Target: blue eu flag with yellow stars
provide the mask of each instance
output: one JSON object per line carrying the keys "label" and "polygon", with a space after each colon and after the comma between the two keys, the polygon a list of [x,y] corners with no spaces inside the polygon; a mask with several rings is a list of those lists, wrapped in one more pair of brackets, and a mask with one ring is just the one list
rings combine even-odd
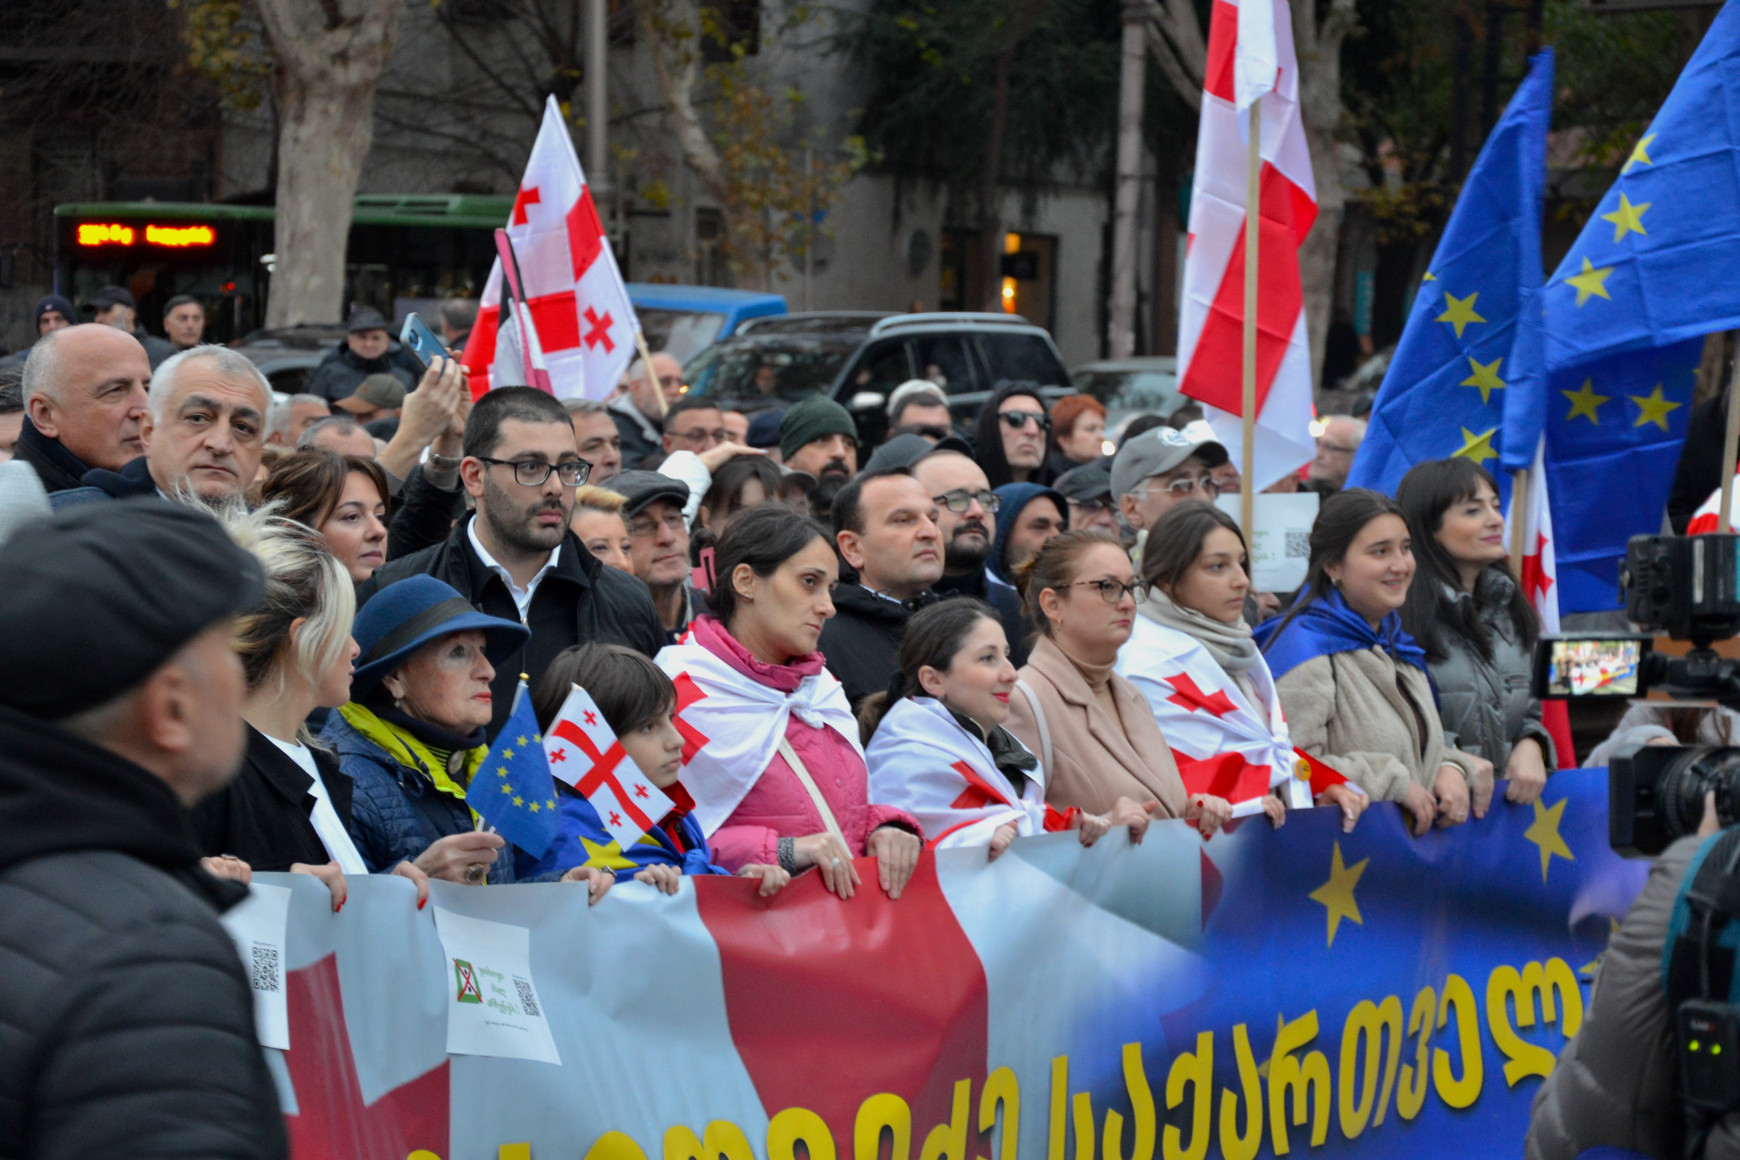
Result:
{"label": "blue eu flag with yellow stars", "polygon": [[1392,495],[1405,472],[1419,462],[1461,455],[1491,469],[1509,442],[1504,420],[1513,343],[1521,314],[1542,283],[1540,228],[1544,192],[1546,139],[1551,109],[1554,59],[1550,49],[1534,56],[1529,70],[1471,169],[1421,286],[1374,405],[1367,433],[1350,471],[1349,486],[1371,487]]}
{"label": "blue eu flag with yellow stars", "polygon": [[1527,467],[1542,434],[1556,537],[1556,560],[1562,613],[1616,608],[1618,570],[1631,535],[1658,533],[1690,413],[1702,336],[1740,324],[1740,101],[1740,4],[1723,8],[1652,123],[1637,140],[1615,181],[1542,291],[1518,338],[1519,373],[1507,402],[1501,464],[1510,469]]}
{"label": "blue eu flag with yellow stars", "polygon": [[537,858],[547,852],[558,833],[560,818],[554,782],[542,743],[541,732],[524,682],[518,686],[514,708],[467,790],[466,804],[508,842]]}

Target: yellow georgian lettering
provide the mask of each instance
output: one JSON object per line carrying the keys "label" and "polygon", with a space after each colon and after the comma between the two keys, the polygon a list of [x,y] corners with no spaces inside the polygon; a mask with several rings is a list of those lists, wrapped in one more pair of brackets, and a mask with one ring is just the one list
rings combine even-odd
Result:
{"label": "yellow georgian lettering", "polygon": [[1299,1126],[1311,1119],[1310,1146],[1319,1146],[1327,1140],[1332,1091],[1328,1062],[1321,1051],[1313,1051],[1298,1059],[1292,1053],[1308,1044],[1320,1033],[1317,1013],[1313,1010],[1291,1022],[1282,1024],[1271,1056],[1268,1083],[1268,1113],[1273,1151],[1278,1156],[1287,1155],[1290,1149],[1285,1111],[1288,1093],[1292,1092],[1292,1125]]}
{"label": "yellow georgian lettering", "polygon": [[1074,1160],[1095,1160],[1095,1128],[1091,1097],[1088,1093],[1083,1092],[1074,1094],[1073,1103],[1073,1115],[1075,1146]]}
{"label": "yellow georgian lettering", "polygon": [[1494,1042],[1508,1060],[1502,1071],[1509,1087],[1528,1076],[1547,1077],[1556,1063],[1556,1055],[1547,1048],[1523,1040],[1512,1027],[1506,1000],[1514,1000],[1516,1027],[1533,1027],[1537,1021],[1537,995],[1542,1023],[1558,1022],[1567,1040],[1576,1034],[1581,1025],[1582,999],[1576,978],[1566,961],[1553,957],[1544,965],[1530,961],[1521,972],[1507,965],[1496,966],[1489,976],[1486,995],[1486,1016]]}
{"label": "yellow georgian lettering", "polygon": [[1410,1035],[1419,1034],[1414,1062],[1401,1067],[1401,1085],[1397,1093],[1397,1110],[1402,1119],[1410,1121],[1418,1115],[1423,1106],[1429,1085],[1430,1044],[1437,1010],[1437,996],[1434,988],[1427,986],[1418,992],[1410,1012],[1407,1028]]}
{"label": "yellow georgian lettering", "polygon": [[[1349,1013],[1341,1041],[1338,1093],[1339,1123],[1345,1138],[1356,1139],[1370,1122],[1374,1127],[1383,1123],[1398,1069],[1402,1040],[1402,1012],[1399,998],[1391,995],[1379,1006],[1368,1000],[1362,1001]],[[1365,1042],[1363,1079],[1356,1098],[1355,1079],[1360,1063],[1360,1041]],[[1383,1072],[1381,1094],[1378,1088],[1379,1071]],[[1387,1053],[1383,1040],[1387,1031]]]}
{"label": "yellow georgian lettering", "polygon": [[1213,1055],[1213,1032],[1201,1032],[1197,1037],[1195,1051],[1182,1053],[1175,1058],[1168,1072],[1165,1093],[1168,1112],[1183,1103],[1185,1087],[1193,1089],[1191,1121],[1192,1133],[1189,1147],[1182,1146],[1182,1133],[1179,1127],[1169,1124],[1162,1131],[1162,1160],[1205,1160],[1212,1133]]}
{"label": "yellow georgian lettering", "polygon": [[950,1120],[931,1129],[924,1142],[921,1153],[921,1160],[966,1160],[971,1080],[964,1079],[957,1082],[954,1087]]}
{"label": "yellow georgian lettering", "polygon": [[[1131,1103],[1134,1126],[1134,1138],[1130,1160],[1153,1160],[1156,1135],[1156,1117],[1153,1096],[1146,1078],[1139,1043],[1126,1043],[1122,1051],[1123,1071]],[[1118,1112],[1108,1110],[1104,1127],[1103,1160],[1123,1160],[1121,1145],[1123,1118]]]}
{"label": "yellow georgian lettering", "polygon": [[[439,1155],[430,1151],[422,1149],[416,1149],[407,1154],[406,1160],[442,1160]],[[498,1149],[498,1153],[504,1148],[515,1147],[512,1145],[505,1145]],[[530,1145],[525,1145],[528,1149]]]}
{"label": "yellow georgian lettering", "polygon": [[[530,1160],[531,1150],[529,1143],[523,1142],[519,1143],[498,1145],[498,1160]],[[608,1135],[602,1138],[594,1145],[595,1149],[607,1139]]]}
{"label": "yellow georgian lettering", "polygon": [[1461,976],[1450,974],[1445,981],[1443,999],[1438,1012],[1437,1027],[1441,1030],[1446,1026],[1452,1006],[1456,1011],[1459,1051],[1464,1069],[1461,1078],[1452,1077],[1450,1054],[1440,1047],[1433,1050],[1433,1076],[1437,1092],[1448,1106],[1457,1109],[1470,1107],[1479,1096],[1483,1082],[1483,1064],[1478,1003],[1470,986]]}
{"label": "yellow georgian lettering", "polygon": [[[584,1160],[646,1160],[644,1153],[632,1138],[618,1131],[611,1131],[602,1135],[585,1154]],[[506,1148],[498,1149],[498,1160],[530,1160],[530,1145],[515,1146],[523,1150],[510,1156]]]}
{"label": "yellow georgian lettering", "polygon": [[809,1160],[836,1160],[836,1147],[830,1131],[819,1115],[808,1109],[795,1107],[782,1110],[771,1119],[767,1132],[767,1160],[795,1160],[797,1141],[802,1140],[807,1147]]}
{"label": "yellow georgian lettering", "polygon": [[720,1160],[721,1155],[728,1160],[755,1160],[754,1153],[743,1130],[730,1121],[716,1120],[707,1124],[700,1139],[687,1125],[676,1125],[667,1130],[663,1142],[663,1160]]}
{"label": "yellow georgian lettering", "polygon": [[989,1133],[997,1121],[997,1105],[1002,1104],[1000,1160],[1018,1160],[1020,1102],[1018,1081],[1013,1071],[1007,1067],[1000,1067],[987,1078],[981,1094],[978,1129],[981,1134]]}
{"label": "yellow georgian lettering", "polygon": [[1261,1081],[1250,1045],[1246,1024],[1240,1023],[1233,1028],[1233,1044],[1246,1113],[1246,1127],[1242,1135],[1236,1131],[1239,1096],[1230,1090],[1222,1090],[1219,1112],[1219,1137],[1221,1154],[1224,1160],[1253,1160],[1260,1146],[1264,1116]]}
{"label": "yellow georgian lettering", "polygon": [[856,1116],[854,1128],[854,1160],[878,1160],[882,1132],[887,1128],[893,1137],[889,1160],[910,1160],[913,1128],[910,1108],[904,1099],[892,1093],[881,1093],[867,1098],[861,1105]]}
{"label": "yellow georgian lettering", "polygon": [[1053,1059],[1052,1064],[1049,1103],[1050,1120],[1048,1126],[1048,1160],[1065,1160],[1065,1147],[1067,1120],[1068,1056],[1058,1056]]}

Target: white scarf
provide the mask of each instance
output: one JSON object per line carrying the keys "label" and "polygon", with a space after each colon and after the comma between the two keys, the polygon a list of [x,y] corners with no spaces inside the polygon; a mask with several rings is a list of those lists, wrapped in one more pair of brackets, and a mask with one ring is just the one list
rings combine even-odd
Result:
{"label": "white scarf", "polygon": [[[996,765],[986,744],[962,726],[940,702],[928,697],[900,699],[881,720],[866,751],[870,801],[903,809],[915,816],[937,847],[987,845],[998,827],[1013,823],[1021,837],[1044,832],[1045,813],[1043,769],[1036,767],[1020,794]],[[964,764],[972,776],[959,769]]]}
{"label": "white scarf", "polygon": [[707,740],[685,763],[681,783],[697,803],[693,814],[709,837],[728,820],[771,763],[793,713],[808,726],[833,728],[862,755],[857,726],[839,681],[825,669],[806,680],[789,696],[755,681],[693,639],[662,649],[654,662],[681,687],[685,675],[701,695],[677,714],[687,737],[696,734]]}

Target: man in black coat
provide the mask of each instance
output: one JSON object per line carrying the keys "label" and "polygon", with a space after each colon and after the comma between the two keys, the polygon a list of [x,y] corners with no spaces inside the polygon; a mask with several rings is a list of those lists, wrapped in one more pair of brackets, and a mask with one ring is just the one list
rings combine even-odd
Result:
{"label": "man in black coat", "polygon": [[152,500],[81,506],[19,528],[0,558],[0,778],[0,1096],[0,1154],[46,1160],[107,1156],[282,1160],[288,1153],[275,1087],[256,1039],[250,982],[217,914],[247,895],[243,886],[204,871],[185,810],[233,776],[242,752],[243,673],[230,643],[234,615],[257,602],[264,588],[259,567],[208,515]]}
{"label": "man in black coat", "polygon": [[510,387],[489,391],[477,401],[466,423],[460,472],[464,487],[477,503],[476,515],[458,524],[445,542],[386,563],[358,590],[359,603],[396,581],[417,574],[433,575],[451,585],[484,613],[525,623],[533,635],[523,651],[497,668],[493,691],[492,739],[510,714],[521,672],[533,690],[552,659],[567,647],[594,640],[626,645],[653,656],[664,646],[665,636],[647,587],[632,575],[602,566],[569,530],[575,484],[586,479],[568,415],[558,400],[534,388]]}
{"label": "man in black coat", "polygon": [[96,468],[116,472],[144,453],[143,425],[146,417],[151,369],[140,343],[114,328],[96,323],[51,330],[32,347],[22,385],[26,414],[14,455],[32,465],[48,493],[82,487],[84,474]]}
{"label": "man in black coat", "polygon": [[392,341],[386,319],[374,309],[362,308],[352,313],[346,325],[346,341],[335,354],[322,361],[311,374],[303,389],[307,393],[335,402],[353,395],[365,378],[375,374],[388,374],[399,380],[408,392],[417,386],[412,373],[392,357]]}
{"label": "man in black coat", "polygon": [[898,467],[852,479],[833,500],[832,515],[838,552],[858,577],[855,583],[841,582],[834,595],[836,615],[825,623],[818,644],[830,671],[840,680],[855,711],[864,698],[886,689],[897,668],[900,645],[910,614],[935,598],[929,590],[943,575],[944,551],[936,503],[906,468]]}

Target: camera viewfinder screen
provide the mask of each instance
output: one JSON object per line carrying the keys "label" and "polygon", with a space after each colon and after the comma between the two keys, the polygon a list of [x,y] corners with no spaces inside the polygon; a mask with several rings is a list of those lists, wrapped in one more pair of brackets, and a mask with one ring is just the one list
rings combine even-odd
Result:
{"label": "camera viewfinder screen", "polygon": [[1581,640],[1552,640],[1547,677],[1547,695],[1552,696],[1638,696],[1639,667],[1645,642],[1633,639]]}

